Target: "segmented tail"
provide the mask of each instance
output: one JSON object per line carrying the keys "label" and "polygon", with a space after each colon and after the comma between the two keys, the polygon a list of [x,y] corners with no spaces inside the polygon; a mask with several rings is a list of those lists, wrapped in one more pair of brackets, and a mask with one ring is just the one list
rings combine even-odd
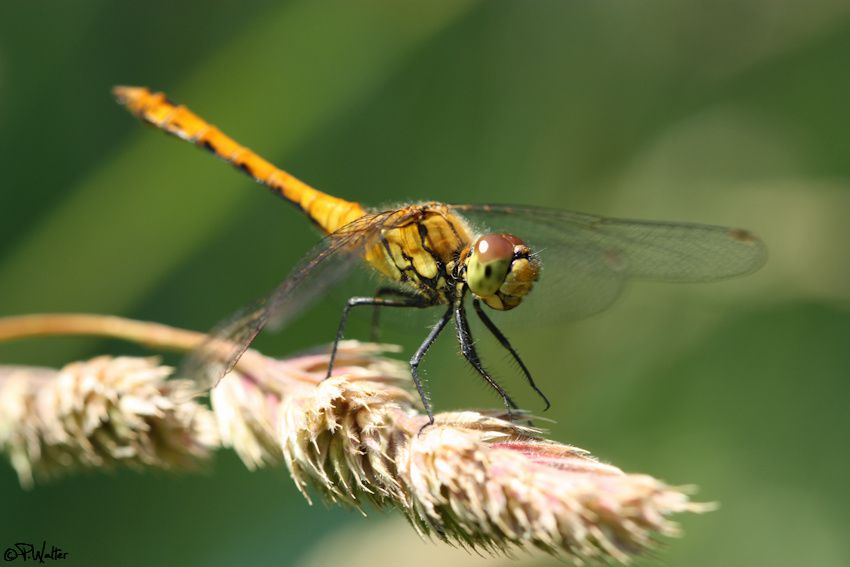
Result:
{"label": "segmented tail", "polygon": [[118,86],[113,88],[113,93],[120,104],[124,105],[130,112],[145,122],[205,149],[222,159],[297,206],[326,233],[332,232],[364,214],[363,208],[359,204],[331,196],[312,187],[273,165],[249,149],[242,146],[184,106],[173,103],[161,92],[154,93],[145,87]]}

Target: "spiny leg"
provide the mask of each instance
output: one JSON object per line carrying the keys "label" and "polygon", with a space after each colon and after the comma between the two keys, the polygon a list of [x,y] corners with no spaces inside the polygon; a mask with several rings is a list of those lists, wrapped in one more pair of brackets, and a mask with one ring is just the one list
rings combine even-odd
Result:
{"label": "spiny leg", "polygon": [[422,296],[412,296],[404,300],[391,300],[373,297],[353,297],[348,300],[343,310],[336,336],[333,343],[328,363],[327,373],[325,379],[329,378],[332,372],[338,348],[338,344],[343,339],[346,322],[351,309],[356,306],[369,305],[387,307],[407,307],[424,308],[433,304]]}
{"label": "spiny leg", "polygon": [[526,366],[506,337],[496,325],[492,321],[483,309],[478,299],[473,299],[473,305],[480,319],[505,349],[509,351],[520,367],[532,389],[541,397],[545,404],[544,411],[548,410],[552,405],[544,393],[538,388]]}
{"label": "spiny leg", "polygon": [[418,372],[418,367],[424,357],[431,346],[443,330],[450,319],[454,309],[451,305],[446,312],[437,322],[432,328],[428,335],[409,362],[412,378],[422,401],[425,410],[430,421],[423,428],[434,423],[434,417],[430,402],[419,377]]}
{"label": "spiny leg", "polygon": [[495,381],[483,367],[473,343],[472,335],[469,326],[462,300],[454,307],[457,335],[463,355],[491,387],[496,390],[503,400],[507,409],[508,418],[512,420],[513,416],[512,410],[518,409],[518,407],[503,388]]}
{"label": "spiny leg", "polygon": [[[420,297],[415,292],[391,287],[381,287],[376,290],[374,297],[379,298],[390,296],[403,299],[411,299]],[[379,314],[381,305],[375,305],[373,311],[370,332],[370,342],[376,342],[379,340]]]}

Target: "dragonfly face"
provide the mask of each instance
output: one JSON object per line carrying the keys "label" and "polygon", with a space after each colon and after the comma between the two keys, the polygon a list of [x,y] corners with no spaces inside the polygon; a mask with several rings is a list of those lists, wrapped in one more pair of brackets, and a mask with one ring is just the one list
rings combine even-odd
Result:
{"label": "dragonfly face", "polygon": [[481,236],[476,240],[464,261],[465,272],[462,276],[473,295],[493,309],[504,311],[515,308],[531,290],[540,273],[540,265],[538,260],[532,256],[530,248],[519,238],[511,234],[492,233]]}

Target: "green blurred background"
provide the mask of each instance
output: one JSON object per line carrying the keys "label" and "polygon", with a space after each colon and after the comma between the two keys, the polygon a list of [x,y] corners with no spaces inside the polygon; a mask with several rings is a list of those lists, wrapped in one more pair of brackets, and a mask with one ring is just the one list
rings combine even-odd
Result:
{"label": "green blurred background", "polygon": [[[514,340],[554,403],[552,434],[621,467],[700,487],[699,497],[723,504],[715,514],[684,518],[685,536],[659,552],[664,564],[679,566],[838,566],[850,564],[847,432],[850,319],[850,5],[845,0],[783,1],[421,1],[359,0],[124,3],[92,0],[83,2],[3,2],[0,6],[0,300],[3,315],[53,311],[102,311],[202,330],[272,286],[316,239],[307,223],[290,207],[204,153],[143,127],[112,102],[108,89],[115,84],[139,84],[164,90],[254,149],[321,189],[370,204],[426,199],[477,202],[519,202],[630,217],[697,221],[748,227],[769,243],[768,266],[751,277],[704,285],[633,284],[620,302],[602,315],[561,328],[530,329]],[[0,467],[0,545],[44,539],[70,552],[69,565],[395,564],[420,565],[508,564],[418,540],[395,514],[369,515],[305,503],[283,469],[249,473],[234,456],[222,453],[208,471],[194,476],[127,472],[76,476],[24,492],[8,464]],[[499,404],[458,358],[453,341],[443,339],[426,362],[437,409]],[[61,339],[0,345],[0,362],[54,365],[104,352],[144,353],[121,343]],[[339,300],[324,302],[281,335],[261,339],[262,350],[281,354],[328,341],[338,318]],[[384,338],[411,347],[421,340],[426,318],[409,325],[390,315]],[[510,388],[531,410],[540,408],[496,348],[484,346]],[[525,558],[526,563],[554,564],[550,558]]]}

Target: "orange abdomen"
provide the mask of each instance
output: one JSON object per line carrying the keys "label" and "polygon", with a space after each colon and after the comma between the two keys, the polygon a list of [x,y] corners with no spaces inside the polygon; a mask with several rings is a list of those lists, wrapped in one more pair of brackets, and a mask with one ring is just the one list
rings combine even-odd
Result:
{"label": "orange abdomen", "polygon": [[148,88],[123,86],[112,89],[116,98],[140,119],[169,133],[192,143],[209,151],[266,186],[274,192],[297,206],[325,233],[331,233],[366,213],[358,203],[331,196],[312,187],[270,163],[249,149],[241,145],[201,118],[184,106],[175,104],[162,93],[153,93]]}

